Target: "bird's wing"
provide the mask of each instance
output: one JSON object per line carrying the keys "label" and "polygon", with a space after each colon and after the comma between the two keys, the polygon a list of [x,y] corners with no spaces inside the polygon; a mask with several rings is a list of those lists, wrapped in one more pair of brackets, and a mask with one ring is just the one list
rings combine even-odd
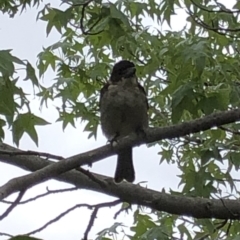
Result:
{"label": "bird's wing", "polygon": [[108,91],[108,87],[110,86],[110,83],[109,82],[105,83],[105,85],[101,88],[100,93],[100,107],[101,105],[101,101],[104,94]]}
{"label": "bird's wing", "polygon": [[143,92],[146,97],[146,101],[147,109],[149,109],[149,106],[147,98],[146,92],[143,86],[139,83],[138,84],[138,88],[141,89],[139,90]]}

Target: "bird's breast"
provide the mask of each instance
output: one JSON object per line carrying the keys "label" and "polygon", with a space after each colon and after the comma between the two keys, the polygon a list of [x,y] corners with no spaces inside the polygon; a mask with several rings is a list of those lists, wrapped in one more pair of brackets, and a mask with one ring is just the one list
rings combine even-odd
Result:
{"label": "bird's breast", "polygon": [[147,127],[148,122],[146,97],[143,91],[137,86],[133,86],[129,87],[116,85],[110,85],[107,92],[102,96],[101,103],[101,122],[103,131],[108,138],[112,138],[117,133],[121,136],[127,135],[139,128],[143,127]]}
{"label": "bird's breast", "polygon": [[132,110],[139,107],[146,107],[146,97],[144,93],[137,87],[132,88],[122,87],[112,85],[112,86],[109,87],[108,91],[105,95],[102,100],[110,108],[115,108],[120,109],[122,111],[128,110],[125,108],[133,108]]}

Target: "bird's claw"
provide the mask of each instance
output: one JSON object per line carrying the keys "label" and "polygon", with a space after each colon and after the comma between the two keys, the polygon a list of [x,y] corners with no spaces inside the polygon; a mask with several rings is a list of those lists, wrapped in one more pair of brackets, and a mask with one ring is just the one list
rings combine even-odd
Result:
{"label": "bird's claw", "polygon": [[145,129],[141,127],[137,127],[139,128],[136,128],[136,134],[141,137],[145,139],[147,135],[146,134]]}
{"label": "bird's claw", "polygon": [[109,142],[112,147],[116,146],[117,142],[118,142],[117,139],[119,137],[119,133],[116,133],[116,134],[113,138],[108,140],[108,144]]}

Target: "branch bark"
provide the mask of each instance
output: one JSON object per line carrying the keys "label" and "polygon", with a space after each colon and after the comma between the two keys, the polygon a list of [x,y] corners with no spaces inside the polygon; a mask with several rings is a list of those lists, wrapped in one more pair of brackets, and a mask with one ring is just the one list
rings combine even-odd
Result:
{"label": "branch bark", "polygon": [[[201,198],[194,198],[182,196],[176,196],[164,193],[160,193],[150,189],[146,189],[139,186],[128,183],[115,184],[111,178],[93,173],[94,178],[91,178],[85,174],[75,170],[70,170],[85,164],[90,164],[112,155],[117,151],[127,146],[133,146],[165,139],[169,139],[184,136],[188,134],[203,131],[215,127],[234,122],[240,120],[240,108],[234,110],[212,114],[203,118],[169,127],[149,129],[146,133],[146,139],[139,138],[133,134],[119,141],[116,147],[112,147],[108,145],[85,153],[76,155],[56,163],[34,156],[13,155],[14,152],[19,152],[19,150],[8,145],[0,143],[0,151],[12,151],[11,156],[6,154],[0,154],[0,161],[14,165],[34,173],[19,177],[11,180],[0,188],[0,200],[15,192],[25,190],[39,183],[52,178],[72,184],[78,187],[104,193],[118,198],[129,203],[143,205],[157,210],[180,215],[192,216],[198,218],[238,219],[240,215],[240,202],[233,200],[213,200]],[[93,179],[97,178],[105,183],[104,185],[100,184]]]}

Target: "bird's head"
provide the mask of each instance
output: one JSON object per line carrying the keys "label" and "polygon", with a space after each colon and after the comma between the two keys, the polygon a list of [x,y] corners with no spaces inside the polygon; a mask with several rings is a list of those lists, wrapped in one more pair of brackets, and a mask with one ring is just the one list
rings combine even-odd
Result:
{"label": "bird's head", "polygon": [[136,82],[136,69],[134,63],[131,62],[127,60],[122,60],[120,61],[114,65],[111,75],[110,79],[112,83],[122,81],[123,79],[125,80],[130,79],[133,80],[134,78]]}

